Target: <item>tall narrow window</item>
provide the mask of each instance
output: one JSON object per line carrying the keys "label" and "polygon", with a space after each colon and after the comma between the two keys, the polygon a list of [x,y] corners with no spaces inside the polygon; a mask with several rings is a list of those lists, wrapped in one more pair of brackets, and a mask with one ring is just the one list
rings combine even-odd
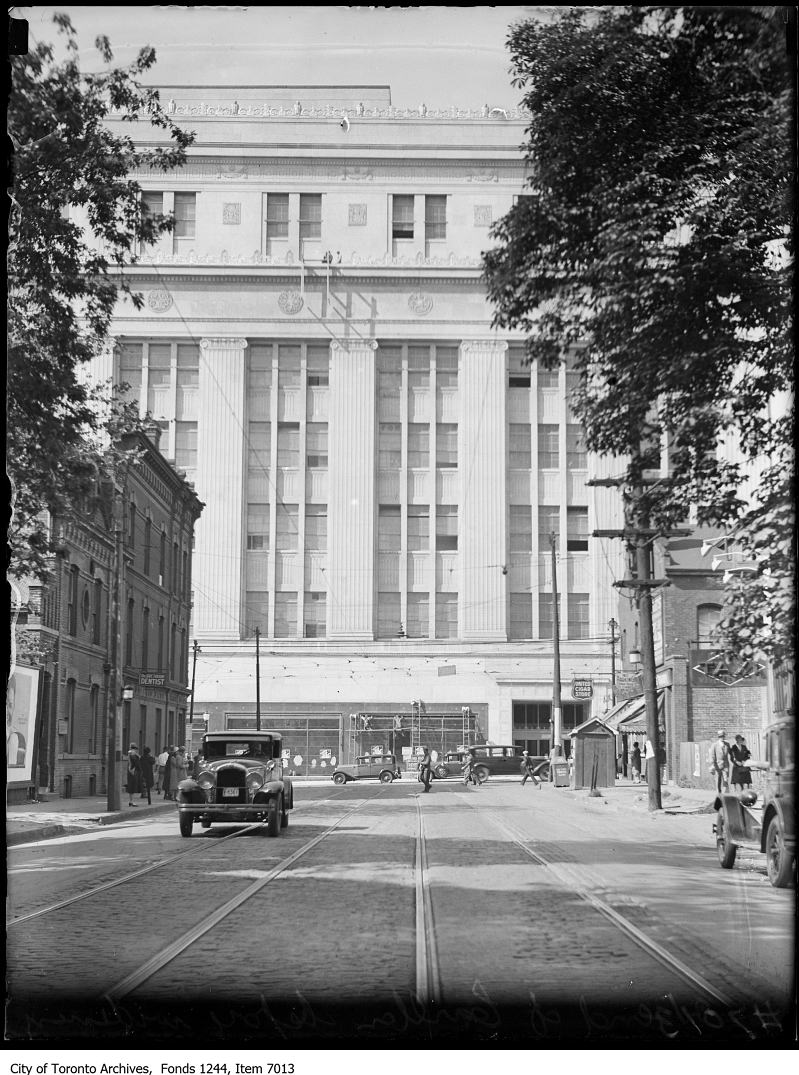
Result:
{"label": "tall narrow window", "polygon": [[457,505],[439,505],[436,509],[436,552],[458,550],[458,510]]}
{"label": "tall narrow window", "polygon": [[142,215],[145,219],[164,214],[164,197],[163,192],[147,191],[143,191],[141,195],[141,203]]}
{"label": "tall narrow window", "polygon": [[253,637],[257,628],[263,636],[268,631],[268,593],[259,591],[247,591],[245,595],[245,603],[243,611],[243,637]]}
{"label": "tall narrow window", "polygon": [[278,239],[287,239],[289,232],[289,195],[285,193],[267,194],[266,213],[266,235],[267,241]]}
{"label": "tall narrow window", "polygon": [[129,386],[125,392],[125,400],[139,400],[141,394],[142,378],[142,343],[123,344],[119,353],[119,383]]}
{"label": "tall narrow window", "polygon": [[306,452],[307,468],[312,469],[319,469],[326,470],[328,465],[328,428],[327,423],[314,423],[308,422],[306,429]]}
{"label": "tall narrow window", "polygon": [[79,569],[77,565],[73,565],[69,571],[67,605],[67,613],[68,633],[74,637],[77,633],[77,626]]}
{"label": "tall narrow window", "polygon": [[269,504],[249,504],[247,511],[247,533],[246,546],[248,551],[266,551],[269,546],[269,532],[270,510]]}
{"label": "tall narrow window", "polygon": [[89,708],[89,723],[87,747],[88,754],[94,754],[97,749],[97,742],[99,726],[99,686],[93,683],[90,689]]}
{"label": "tall narrow window", "polygon": [[307,383],[309,387],[325,387],[329,385],[329,348],[309,345],[307,349]]}
{"label": "tall narrow window", "polygon": [[546,469],[556,469],[559,465],[559,441],[558,426],[549,424],[538,424],[538,467]]}
{"label": "tall narrow window", "polygon": [[588,551],[588,507],[567,507],[567,547],[569,551]]}
{"label": "tall narrow window", "polygon": [[568,638],[573,639],[585,639],[589,637],[589,595],[580,593],[568,594]]}
{"label": "tall narrow window", "polygon": [[65,753],[72,755],[75,738],[75,712],[76,690],[77,684],[75,678],[69,678],[66,684],[65,709],[65,715],[67,723],[67,728],[65,744]]}
{"label": "tall narrow window", "polygon": [[327,505],[313,504],[306,504],[305,533],[305,544],[307,552],[324,552],[327,548]]}
{"label": "tall narrow window", "polygon": [[509,428],[509,463],[511,468],[531,470],[532,447],[531,428],[528,424],[512,423]]}
{"label": "tall narrow window", "polygon": [[166,533],[162,530],[159,537],[159,585],[166,586]]}
{"label": "tall narrow window", "polygon": [[171,625],[170,638],[169,669],[169,676],[175,682],[177,678],[176,672],[177,664],[177,624],[173,621]]}
{"label": "tall narrow window", "polygon": [[508,349],[508,384],[511,389],[520,388],[529,389],[531,382],[531,372],[530,363],[525,354],[525,349],[523,345],[510,345]]}
{"label": "tall narrow window", "polygon": [[458,595],[454,593],[436,593],[436,638],[457,638],[457,617]]}
{"label": "tall narrow window", "polygon": [[145,519],[144,532],[143,567],[143,573],[147,576],[149,576],[151,560],[152,526],[152,520],[148,515]]}
{"label": "tall narrow window", "polygon": [[175,426],[175,463],[179,468],[192,470],[196,468],[197,462],[197,441],[198,423],[178,421]]}
{"label": "tall narrow window", "polygon": [[407,538],[409,551],[423,551],[428,552],[430,548],[430,529],[429,506],[425,505],[408,505]]}
{"label": "tall narrow window", "polygon": [[539,551],[548,553],[551,549],[550,536],[554,533],[556,545],[560,534],[560,511],[558,507],[554,506],[540,505],[538,509],[538,525]]}
{"label": "tall narrow window", "polygon": [[398,638],[402,628],[401,618],[400,593],[391,591],[380,591],[377,596],[377,638]]}
{"label": "tall narrow window", "polygon": [[141,653],[141,670],[145,671],[148,669],[149,657],[149,640],[150,610],[148,607],[144,607],[142,611]]}
{"label": "tall narrow window", "polygon": [[408,428],[408,467],[418,469],[429,469],[430,463],[430,426],[425,423],[409,423]]}
{"label": "tall narrow window", "polygon": [[133,636],[134,622],[135,602],[133,598],[129,598],[127,605],[127,616],[125,632],[125,664],[130,667],[133,663]]}
{"label": "tall narrow window", "polygon": [[438,423],[436,430],[436,467],[441,468],[458,468],[458,425],[451,423]]}
{"label": "tall narrow window", "polygon": [[585,469],[587,465],[587,455],[585,447],[584,434],[582,426],[575,424],[568,424],[566,429],[567,445],[567,467],[569,470],[576,469]]}
{"label": "tall narrow window", "polygon": [[436,240],[442,240],[446,238],[446,211],[447,195],[427,195],[425,199],[425,241]]}
{"label": "tall narrow window", "polygon": [[714,633],[720,621],[722,612],[721,606],[713,604],[706,604],[697,606],[697,641],[706,645],[710,643],[714,640]]}
{"label": "tall narrow window", "polygon": [[510,594],[509,638],[514,639],[532,639],[532,599],[530,593],[518,592]]}
{"label": "tall narrow window", "polygon": [[164,661],[165,629],[165,620],[163,615],[159,615],[158,623],[157,654],[157,670],[160,672],[166,672]]}
{"label": "tall narrow window", "polygon": [[277,592],[275,596],[275,638],[284,638],[295,637],[297,633],[297,592]]}
{"label": "tall narrow window", "polygon": [[378,551],[383,554],[400,552],[401,524],[400,507],[391,505],[380,505],[378,511]]}
{"label": "tall narrow window", "polygon": [[96,578],[94,582],[93,593],[92,622],[92,643],[98,646],[101,642],[102,634],[102,602],[103,584],[101,579]]}
{"label": "tall narrow window", "polygon": [[518,505],[511,505],[509,519],[509,544],[511,553],[530,553],[532,549],[532,506]]}
{"label": "tall narrow window", "polygon": [[401,425],[397,423],[388,423],[380,422],[378,429],[378,467],[382,470],[397,470],[401,465]]}
{"label": "tall narrow window", "polygon": [[407,598],[407,613],[406,634],[408,638],[429,638],[429,593],[408,593]]}
{"label": "tall narrow window", "polygon": [[271,440],[271,427],[269,423],[262,421],[250,421],[248,427],[248,468],[252,471],[268,472],[270,464]]}
{"label": "tall narrow window", "polygon": [[539,593],[539,638],[544,639],[552,639],[554,635],[553,604],[553,597],[552,593]]}
{"label": "tall narrow window", "polygon": [[298,504],[278,504],[276,518],[276,549],[283,551],[297,551],[298,545]]}
{"label": "tall narrow window", "polygon": [[394,195],[392,199],[392,239],[414,239],[414,195]]}
{"label": "tall narrow window", "polygon": [[174,237],[180,239],[195,239],[196,227],[196,193],[174,193],[174,214],[175,218]]}
{"label": "tall narrow window", "polygon": [[326,594],[322,592],[306,592],[304,599],[304,614],[303,637],[308,638],[324,638],[326,634]]}
{"label": "tall narrow window", "polygon": [[299,205],[299,234],[300,240],[307,239],[321,239],[322,209],[322,194],[300,194]]}
{"label": "tall narrow window", "polygon": [[283,468],[297,468],[300,462],[299,453],[299,423],[282,423],[278,426],[277,443],[277,466]]}

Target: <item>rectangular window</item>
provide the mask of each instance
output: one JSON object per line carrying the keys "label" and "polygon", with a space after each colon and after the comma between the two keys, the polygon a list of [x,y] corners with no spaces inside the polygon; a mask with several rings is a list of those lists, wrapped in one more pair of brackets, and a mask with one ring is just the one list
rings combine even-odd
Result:
{"label": "rectangular window", "polygon": [[287,239],[289,231],[289,195],[285,193],[267,194],[266,219],[266,235],[267,241],[274,239]]}
{"label": "rectangular window", "polygon": [[414,195],[394,195],[392,199],[392,239],[414,239]]}
{"label": "rectangular window", "polygon": [[588,551],[588,507],[567,507],[567,550],[572,551]]}
{"label": "rectangular window", "polygon": [[305,529],[305,542],[306,550],[310,552],[324,552],[327,548],[327,505],[311,504],[306,504]]}
{"label": "rectangular window", "polygon": [[574,593],[568,595],[568,639],[585,639],[589,637],[589,594]]}
{"label": "rectangular window", "polygon": [[268,471],[270,463],[271,441],[271,426],[268,422],[250,421],[248,425],[248,468],[252,471]]}
{"label": "rectangular window", "polygon": [[129,385],[128,398],[139,398],[141,392],[142,378],[142,344],[123,344],[120,350],[119,359],[119,383]]}
{"label": "rectangular window", "polygon": [[144,672],[148,669],[149,657],[149,637],[150,615],[150,609],[146,607],[142,611],[141,657],[141,668]]}
{"label": "rectangular window", "polygon": [[194,469],[197,464],[197,438],[198,422],[176,422],[175,431],[175,465],[185,469]]}
{"label": "rectangular window", "polygon": [[283,468],[297,468],[300,462],[299,451],[299,423],[282,423],[278,425],[277,442],[277,466]]}
{"label": "rectangular window", "polygon": [[425,241],[446,239],[446,211],[447,195],[427,195],[425,199]]}
{"label": "rectangular window", "polygon": [[582,426],[575,424],[568,424],[566,429],[567,447],[567,467],[569,470],[578,469],[585,469],[587,465],[587,457],[584,439],[584,434]]}
{"label": "rectangular window", "polygon": [[276,524],[276,549],[283,551],[297,551],[298,543],[298,505],[279,504],[277,505]]}
{"label": "rectangular window", "polygon": [[401,465],[401,425],[397,423],[388,423],[380,422],[378,428],[378,468],[382,470],[398,470]]}
{"label": "rectangular window", "polygon": [[326,638],[326,594],[322,592],[306,592],[304,602],[304,616],[303,637],[308,638]]}
{"label": "rectangular window", "polygon": [[329,365],[330,359],[329,346],[313,346],[309,345],[307,349],[307,383],[309,387],[329,386]]}
{"label": "rectangular window", "polygon": [[548,733],[551,722],[552,708],[550,702],[513,702],[513,731],[520,733],[542,731]]}
{"label": "rectangular window", "polygon": [[408,468],[429,469],[430,461],[430,428],[428,424],[412,423],[408,425]]}
{"label": "rectangular window", "polygon": [[103,584],[101,579],[95,579],[94,586],[92,617],[92,640],[95,645],[101,644],[102,612]]}
{"label": "rectangular window", "polygon": [[67,613],[68,633],[74,637],[77,633],[77,608],[78,596],[79,568],[74,564],[70,569],[68,583]]}
{"label": "rectangular window", "polygon": [[270,509],[268,504],[257,504],[253,503],[248,505],[247,514],[247,551],[264,551],[268,549],[269,543],[269,531]]}
{"label": "rectangular window", "polygon": [[458,510],[457,505],[439,505],[436,510],[436,551],[458,550],[458,521],[457,516]]}
{"label": "rectangular window", "polygon": [[377,610],[377,638],[396,638],[400,636],[402,626],[400,618],[400,594],[396,592],[379,592]]}
{"label": "rectangular window", "polygon": [[539,593],[539,638],[544,639],[552,639],[554,635],[553,606],[553,595],[550,593]]}
{"label": "rectangular window", "polygon": [[508,380],[509,388],[522,388],[529,389],[531,382],[531,374],[530,363],[526,356],[524,345],[508,345]]}
{"label": "rectangular window", "polygon": [[407,598],[407,615],[406,634],[408,638],[429,638],[429,593],[408,593]]}
{"label": "rectangular window", "polygon": [[458,595],[453,593],[436,593],[436,638],[446,638],[453,639],[457,637],[457,617]]}
{"label": "rectangular window", "polygon": [[278,371],[278,389],[299,388],[301,385],[300,377],[301,371],[301,356],[300,347],[296,345],[280,345],[278,349],[279,366]]}
{"label": "rectangular window", "polygon": [[555,506],[540,505],[538,509],[538,529],[539,549],[540,553],[548,553],[551,549],[550,536],[554,534],[556,542],[556,548],[560,532],[560,509]]}
{"label": "rectangular window", "polygon": [[73,753],[73,747],[75,728],[75,700],[77,683],[75,679],[69,678],[66,684],[65,713],[67,724],[67,732],[64,749],[67,754]]}
{"label": "rectangular window", "polygon": [[559,386],[559,373],[557,369],[553,370],[548,370],[539,368],[537,376],[538,389],[557,389]]}
{"label": "rectangular window", "polygon": [[247,591],[245,595],[245,605],[243,611],[243,631],[244,637],[253,637],[257,627],[263,636],[268,632],[268,593],[259,591]]}
{"label": "rectangular window", "polygon": [[429,373],[430,367],[430,348],[426,345],[409,345],[408,350],[408,367],[409,371],[423,371]]}
{"label": "rectangular window", "polygon": [[436,429],[436,467],[441,468],[457,468],[458,462],[458,425],[450,423],[438,423]]}
{"label": "rectangular window", "polygon": [[559,433],[557,425],[545,424],[538,424],[538,467],[545,469],[556,469],[559,465]]}
{"label": "rectangular window", "polygon": [[530,425],[512,423],[509,427],[509,464],[512,469],[531,469],[532,447],[531,429]]}
{"label": "rectangular window", "polygon": [[142,217],[151,218],[164,213],[164,196],[163,192],[147,191],[143,191],[141,196]]}
{"label": "rectangular window", "polygon": [[532,507],[524,505],[511,505],[509,515],[509,547],[511,553],[532,553]]}
{"label": "rectangular window", "polygon": [[407,538],[409,551],[429,551],[430,545],[430,528],[429,507],[425,505],[408,505]]}
{"label": "rectangular window", "polygon": [[400,506],[380,505],[378,509],[378,553],[395,553],[400,551],[401,525]]}
{"label": "rectangular window", "polygon": [[327,469],[328,463],[328,427],[326,423],[308,423],[306,429],[306,449],[307,467],[311,469]]}
{"label": "rectangular window", "polygon": [[532,602],[530,593],[510,593],[510,609],[509,638],[514,639],[532,639]]}
{"label": "rectangular window", "polygon": [[175,225],[173,234],[176,238],[191,239],[195,238],[196,226],[196,193],[174,193],[174,207]]}
{"label": "rectangular window", "polygon": [[297,633],[297,592],[281,592],[275,594],[275,638],[282,638],[295,637]]}
{"label": "rectangular window", "polygon": [[300,194],[299,205],[299,239],[321,239],[322,205],[322,194]]}

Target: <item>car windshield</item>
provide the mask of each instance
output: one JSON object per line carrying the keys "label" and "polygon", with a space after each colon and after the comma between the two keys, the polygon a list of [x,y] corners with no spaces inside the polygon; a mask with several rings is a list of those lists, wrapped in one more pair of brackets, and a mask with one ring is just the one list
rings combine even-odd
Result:
{"label": "car windshield", "polygon": [[231,741],[208,741],[205,746],[205,758],[216,759],[226,757],[243,757],[272,758],[272,741],[262,742],[250,742],[239,740]]}

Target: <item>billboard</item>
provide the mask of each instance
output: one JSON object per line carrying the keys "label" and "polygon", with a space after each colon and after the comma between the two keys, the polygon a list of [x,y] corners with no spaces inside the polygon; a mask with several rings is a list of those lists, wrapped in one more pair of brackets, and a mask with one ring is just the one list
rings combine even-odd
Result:
{"label": "billboard", "polygon": [[6,731],[7,783],[30,782],[32,778],[32,760],[38,690],[39,670],[17,666],[10,675],[7,687],[6,712]]}

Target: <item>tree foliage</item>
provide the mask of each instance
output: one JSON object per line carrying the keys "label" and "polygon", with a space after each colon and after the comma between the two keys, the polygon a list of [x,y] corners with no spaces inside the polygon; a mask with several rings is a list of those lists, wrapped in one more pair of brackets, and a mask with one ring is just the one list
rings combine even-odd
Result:
{"label": "tree foliage", "polygon": [[[515,78],[531,117],[523,149],[529,169],[529,190],[491,232],[500,245],[484,254],[484,270],[497,326],[525,331],[528,357],[550,367],[571,347],[579,380],[572,401],[590,450],[624,459],[622,491],[631,517],[665,531],[695,512],[699,522],[729,528],[759,563],[756,575],[739,581],[729,594],[726,640],[741,657],[782,659],[792,651],[793,492],[792,411],[769,411],[779,394],[792,392],[791,288],[789,274],[793,251],[791,225],[793,77],[781,10],[772,8],[613,8],[567,11],[552,25],[527,20],[511,28],[509,39]],[[654,485],[641,484],[642,471],[655,463],[646,447],[666,442],[669,455],[669,478]],[[763,472],[758,497],[747,505],[740,495],[745,473],[753,463]],[[736,440],[742,456],[724,459],[717,446],[726,438]]]}
{"label": "tree foliage", "polygon": [[[155,50],[144,47],[128,67],[112,67],[113,54],[106,37],[95,41],[106,69],[96,74],[79,71],[77,38],[68,16],[57,14],[53,19],[64,39],[67,58],[57,62],[52,45],[39,44],[25,56],[12,58],[8,129],[13,146],[9,263],[7,419],[7,468],[12,485],[12,521],[9,533],[11,574],[43,574],[49,545],[44,512],[66,515],[86,492],[98,468],[98,448],[88,443],[104,422],[101,409],[80,375],[80,368],[103,348],[118,294],[125,291],[138,308],[143,303],[118,270],[135,261],[139,245],[174,227],[172,217],[141,215],[140,188],[132,174],[148,167],[164,172],[181,166],[194,136],[180,130],[160,107],[158,91],[138,81],[155,63]],[[112,110],[126,122],[146,121],[169,135],[161,147],[137,149],[129,136],[112,133],[105,121]],[[73,206],[88,223],[86,230],[66,211]],[[114,422],[125,412],[116,408]]]}

